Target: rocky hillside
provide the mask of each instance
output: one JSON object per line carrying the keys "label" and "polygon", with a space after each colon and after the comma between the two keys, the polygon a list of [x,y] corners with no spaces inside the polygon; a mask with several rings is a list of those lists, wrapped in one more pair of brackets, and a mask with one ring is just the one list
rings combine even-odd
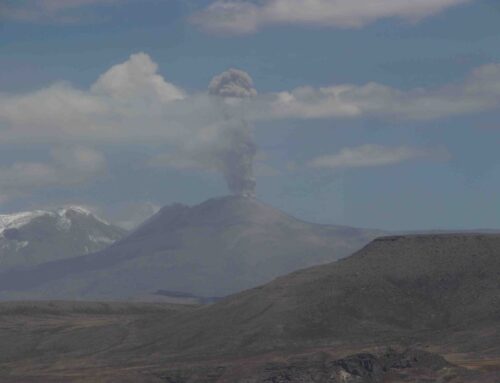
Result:
{"label": "rocky hillside", "polygon": [[[464,343],[463,347],[500,350],[500,266],[500,235],[453,234],[441,235],[384,237],[376,240],[354,255],[340,261],[299,271],[280,278],[266,285],[246,291],[198,311],[197,315],[185,319],[174,325],[155,324],[155,333],[162,333],[162,342],[156,346],[168,350],[175,343],[175,353],[203,354],[245,352],[259,352],[300,345],[330,345],[337,342],[349,343],[386,342],[420,338],[424,341],[443,336],[450,342]],[[466,333],[480,330],[492,334],[484,339],[466,338]],[[464,338],[446,338],[447,331],[460,332]],[[197,343],[188,342],[190,334],[197,334]]]}
{"label": "rocky hillside", "polygon": [[392,383],[401,382],[498,383],[500,375],[500,235],[449,234],[439,235],[384,237],[376,240],[352,256],[336,262],[295,272],[262,286],[232,296],[208,306],[165,306],[156,304],[40,302],[36,303],[0,303],[0,381],[5,382],[36,382],[82,382],[265,383]]}

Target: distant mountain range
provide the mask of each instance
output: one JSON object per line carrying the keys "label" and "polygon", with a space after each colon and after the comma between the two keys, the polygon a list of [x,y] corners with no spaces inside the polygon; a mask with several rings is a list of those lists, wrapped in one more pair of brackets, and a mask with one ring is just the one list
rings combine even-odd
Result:
{"label": "distant mountain range", "polygon": [[35,266],[47,262],[75,257],[81,255],[96,252],[110,245],[125,235],[126,231],[99,218],[86,209],[78,206],[69,206],[50,210],[40,210],[0,215],[0,270],[16,269]]}
{"label": "distant mountain range", "polygon": [[102,251],[70,259],[47,263],[25,272],[0,275],[0,298],[47,299],[124,299],[137,298],[160,291],[177,291],[202,297],[216,297],[223,296],[265,283],[279,276],[301,268],[328,262],[345,257],[362,247],[384,232],[339,226],[315,224],[301,221],[255,199],[232,196],[212,199],[192,207],[178,204],[165,207],[136,230]]}

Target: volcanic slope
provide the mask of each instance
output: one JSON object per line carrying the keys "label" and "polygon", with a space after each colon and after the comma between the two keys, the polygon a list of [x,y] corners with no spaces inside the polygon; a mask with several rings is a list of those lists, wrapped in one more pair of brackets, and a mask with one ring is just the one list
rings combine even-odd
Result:
{"label": "volcanic slope", "polygon": [[346,256],[359,249],[381,233],[380,231],[308,223],[294,218],[279,210],[251,198],[232,196],[212,199],[193,207],[174,205],[165,207],[135,231],[103,251],[67,261],[47,263],[27,272],[0,276],[0,298],[7,299],[128,299],[154,293],[159,290],[184,292],[204,296],[222,296],[266,283],[276,277],[301,268],[329,262]]}

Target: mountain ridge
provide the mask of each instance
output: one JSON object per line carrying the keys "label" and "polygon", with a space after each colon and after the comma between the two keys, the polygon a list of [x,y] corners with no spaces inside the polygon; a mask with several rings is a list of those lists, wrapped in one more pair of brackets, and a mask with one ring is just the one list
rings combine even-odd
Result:
{"label": "mountain ridge", "polygon": [[69,205],[53,209],[37,210],[0,215],[0,270],[4,271],[17,268],[32,267],[47,262],[69,258],[101,250],[124,236],[125,230],[111,224],[81,206]]}
{"label": "mountain ridge", "polygon": [[[28,290],[36,287],[35,296],[58,299],[126,299],[160,290],[179,291],[200,296],[222,296],[267,282],[278,276],[303,267],[328,262],[348,255],[382,233],[378,231],[304,222],[255,199],[247,197],[228,196],[212,199],[191,207],[179,204],[166,206],[124,238],[99,252],[64,261],[43,265],[20,278],[14,275],[4,276],[0,283],[0,299],[10,295],[1,291],[24,289],[20,281],[28,281]],[[15,296],[31,298],[29,293]],[[70,296],[63,295],[65,291],[72,291]]]}

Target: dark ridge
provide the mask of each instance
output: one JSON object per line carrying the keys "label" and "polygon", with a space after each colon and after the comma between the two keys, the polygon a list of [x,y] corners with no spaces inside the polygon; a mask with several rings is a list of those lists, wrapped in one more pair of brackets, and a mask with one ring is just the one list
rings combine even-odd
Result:
{"label": "dark ridge", "polygon": [[[455,235],[405,236],[387,237],[376,240],[358,252],[338,262],[301,270],[279,278],[268,284],[229,297],[213,305],[198,311],[195,317],[184,318],[182,323],[168,324],[169,328],[176,328],[174,333],[164,326],[157,326],[157,331],[165,335],[162,347],[169,348],[168,344],[177,344],[176,352],[182,351],[193,355],[211,353],[235,353],[254,352],[283,347],[311,344],[386,342],[408,339],[427,341],[450,334],[459,329],[463,332],[483,330],[492,335],[488,341],[460,341],[480,347],[488,347],[500,351],[500,235]],[[188,342],[189,334],[198,334],[196,344]],[[448,342],[455,341],[451,335]]]}
{"label": "dark ridge", "polygon": [[443,240],[456,239],[463,240],[474,239],[479,240],[487,238],[496,237],[500,237],[500,234],[495,232],[488,233],[488,232],[452,232],[448,233],[439,233],[427,234],[423,233],[413,234],[396,235],[384,236],[376,238],[373,242],[390,242],[408,240],[423,240],[427,241],[436,240]]}
{"label": "dark ridge", "polygon": [[174,298],[182,298],[193,299],[197,301],[201,304],[209,304],[217,302],[222,300],[224,298],[220,297],[208,297],[200,296],[193,294],[183,292],[163,290],[159,290],[154,293],[154,295],[169,297]]}

